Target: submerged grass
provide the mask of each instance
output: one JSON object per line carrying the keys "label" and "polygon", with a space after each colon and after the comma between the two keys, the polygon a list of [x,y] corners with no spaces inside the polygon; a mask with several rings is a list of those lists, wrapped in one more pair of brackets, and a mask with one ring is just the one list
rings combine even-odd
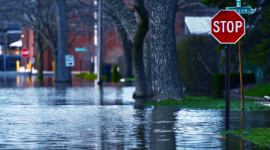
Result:
{"label": "submerged grass", "polygon": [[245,96],[262,97],[263,97],[267,95],[269,96],[270,94],[270,89],[269,91],[270,87],[270,84],[266,84],[266,85],[259,86],[255,88],[249,90],[245,92],[244,93]]}
{"label": "submerged grass", "polygon": [[224,134],[229,134],[239,136],[246,140],[250,141],[256,144],[260,145],[260,147],[270,147],[270,128],[260,128],[256,129],[249,129],[243,130],[231,131],[233,130],[222,132]]}
{"label": "submerged grass", "polygon": [[[150,102],[152,103],[147,103],[144,105],[154,105],[173,106],[180,106],[186,108],[190,108],[209,109],[225,109],[225,100],[223,99],[214,99],[206,97],[197,97],[187,96],[182,100],[176,100],[172,99],[170,100],[166,100],[158,103]],[[253,100],[245,100],[245,110],[270,110],[270,107],[257,103]],[[239,99],[231,99],[230,102],[230,106],[231,110],[240,111],[241,111],[241,100]]]}

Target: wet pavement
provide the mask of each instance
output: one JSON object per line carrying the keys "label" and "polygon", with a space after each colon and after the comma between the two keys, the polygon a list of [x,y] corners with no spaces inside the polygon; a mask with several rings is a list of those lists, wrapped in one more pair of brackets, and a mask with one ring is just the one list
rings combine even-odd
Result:
{"label": "wet pavement", "polygon": [[[45,77],[43,83],[43,87],[38,87],[37,77],[29,78],[25,76],[7,75],[9,76],[0,75],[0,149],[103,149],[154,149],[152,150],[176,149],[260,149],[259,146],[243,140],[237,137],[230,136],[230,140],[226,140],[225,136],[219,133],[225,129],[225,110],[216,110],[188,109],[177,107],[153,106],[145,106],[141,103],[151,101],[144,99],[132,100],[132,95],[135,89],[132,84],[126,85],[121,83],[117,84],[107,83],[101,88],[92,82],[82,82],[78,79],[73,78],[72,87],[60,88],[53,87],[53,79],[50,77]],[[270,127],[270,115],[269,111],[255,111],[239,112],[233,111],[231,114],[231,129],[261,128]]]}

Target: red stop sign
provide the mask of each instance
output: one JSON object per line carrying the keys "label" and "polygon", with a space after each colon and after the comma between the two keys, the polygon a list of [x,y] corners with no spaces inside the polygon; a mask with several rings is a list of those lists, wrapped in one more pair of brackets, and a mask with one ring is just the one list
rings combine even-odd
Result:
{"label": "red stop sign", "polygon": [[29,50],[27,48],[23,48],[21,51],[21,56],[24,57],[28,57],[29,53]]}
{"label": "red stop sign", "polygon": [[212,36],[216,38],[221,44],[235,44],[245,33],[245,21],[236,11],[232,10],[221,10],[212,18],[211,23],[211,32]]}

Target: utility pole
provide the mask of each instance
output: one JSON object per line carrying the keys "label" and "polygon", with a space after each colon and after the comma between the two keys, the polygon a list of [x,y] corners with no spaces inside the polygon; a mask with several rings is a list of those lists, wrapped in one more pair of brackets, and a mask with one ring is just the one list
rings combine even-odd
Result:
{"label": "utility pole", "polygon": [[97,17],[98,11],[97,0],[95,0],[94,3],[95,12],[94,13],[94,56],[93,60],[94,64],[94,73],[97,74],[98,74],[98,64],[97,59],[98,51],[97,47],[98,43],[97,42],[98,34],[98,30],[97,21],[98,23]]}
{"label": "utility pole", "polygon": [[98,85],[102,85],[102,77],[103,73],[102,69],[103,63],[103,55],[105,46],[103,45],[105,45],[104,34],[104,0],[99,0],[99,7],[98,24],[98,72],[97,77]]}

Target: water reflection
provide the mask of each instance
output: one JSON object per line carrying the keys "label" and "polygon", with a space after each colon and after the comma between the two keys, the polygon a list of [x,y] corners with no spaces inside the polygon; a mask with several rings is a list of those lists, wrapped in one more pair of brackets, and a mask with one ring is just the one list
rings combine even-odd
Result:
{"label": "water reflection", "polygon": [[[223,135],[216,131],[224,130],[225,122],[224,110],[210,110],[188,109],[177,107],[153,106],[146,106],[142,104],[151,101],[151,99],[132,99],[132,95],[135,89],[133,86],[121,84],[112,84],[106,83],[102,86],[97,86],[92,82],[88,82],[82,83],[83,87],[73,85],[77,84],[74,79],[71,87],[69,84],[52,86],[53,82],[51,78],[44,77],[44,87],[36,87],[38,82],[34,76],[30,81],[29,77],[21,76],[7,76],[0,79],[0,149],[260,149],[259,147],[238,137],[230,136],[230,140],[225,140]],[[270,113],[266,111],[257,111],[239,112],[231,111],[231,128],[234,130],[250,128],[259,128],[270,127]]]}
{"label": "water reflection", "polygon": [[176,121],[175,114],[178,110],[179,112],[179,108],[175,107],[155,106],[152,112],[152,122],[150,132],[151,143],[150,144],[150,149],[157,150],[171,149],[170,150],[176,149],[176,142],[175,133],[173,129],[174,126]]}
{"label": "water reflection", "polygon": [[226,150],[230,150],[230,135],[228,134],[226,134]]}
{"label": "water reflection", "polygon": [[65,90],[69,87],[71,87],[71,83],[67,83],[66,82],[62,83],[53,83],[55,84],[55,88],[58,90]]}

